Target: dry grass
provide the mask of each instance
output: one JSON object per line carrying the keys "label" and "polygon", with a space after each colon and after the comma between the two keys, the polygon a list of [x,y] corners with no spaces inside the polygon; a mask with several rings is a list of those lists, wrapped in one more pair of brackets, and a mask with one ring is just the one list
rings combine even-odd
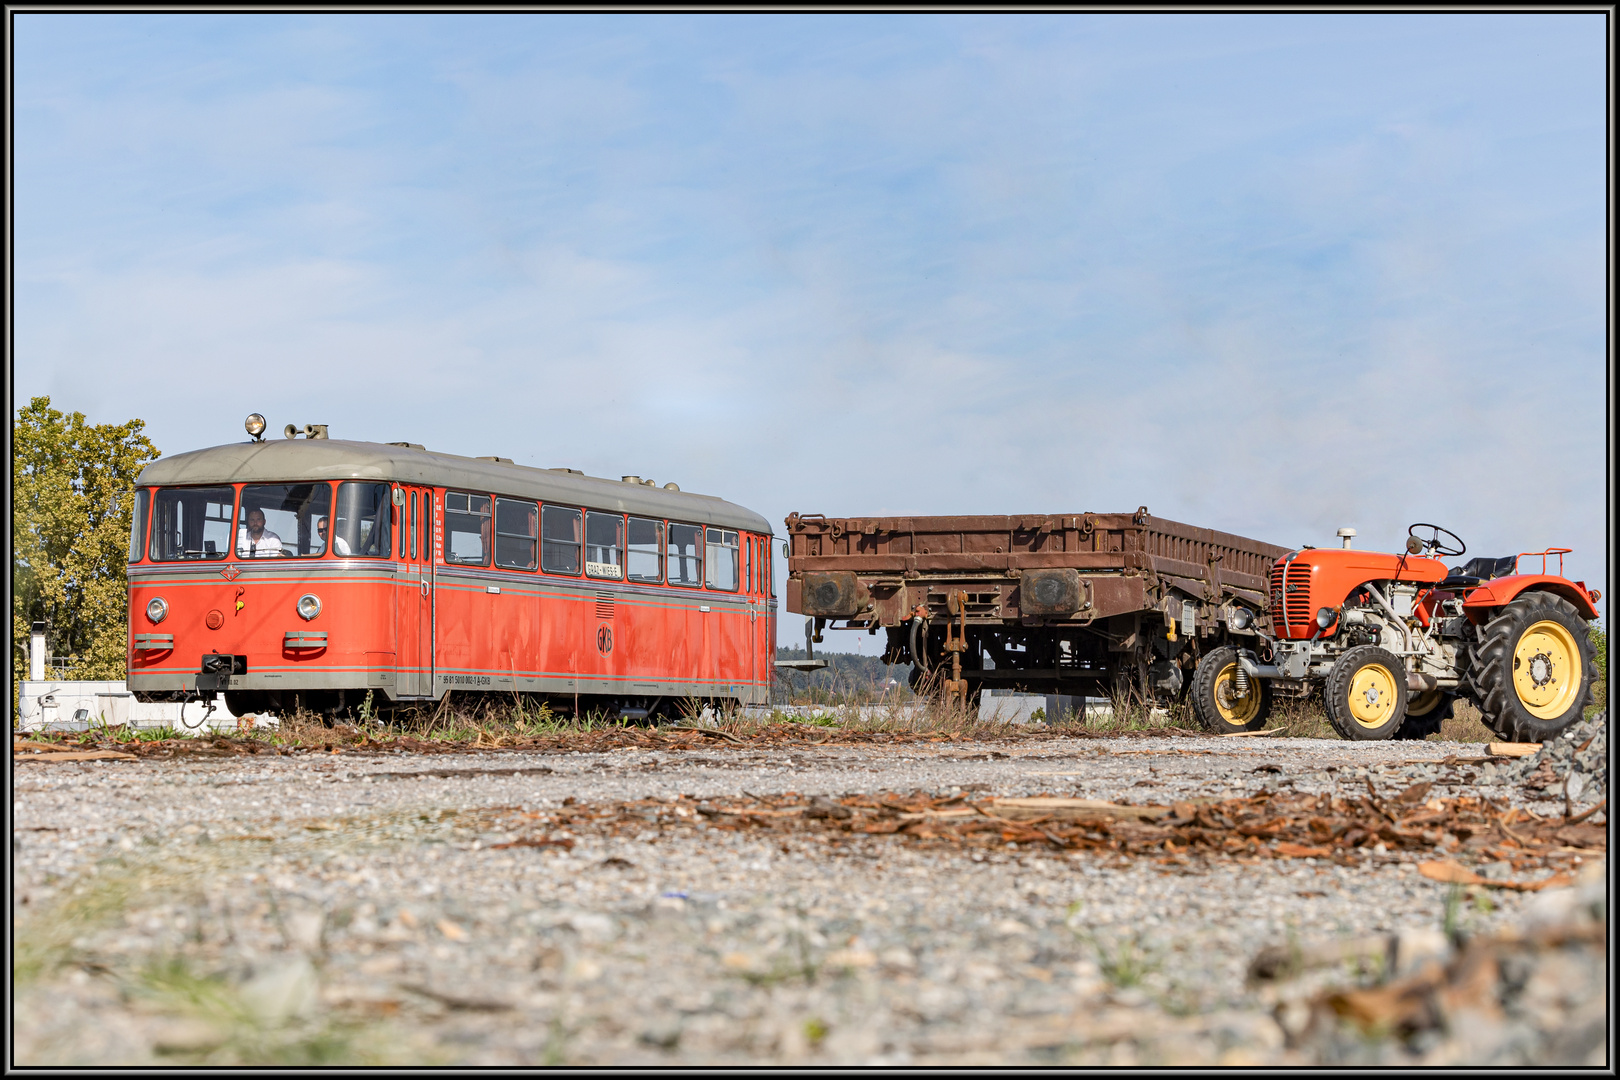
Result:
{"label": "dry grass", "polygon": [[1455,704],[1453,717],[1442,722],[1440,734],[1429,738],[1452,742],[1492,742],[1498,740],[1498,736],[1483,724],[1478,709],[1470,702],[1459,699]]}
{"label": "dry grass", "polygon": [[[1045,725],[980,721],[977,710],[935,698],[912,698],[871,703],[850,699],[820,706],[809,718],[778,710],[713,709],[696,700],[679,703],[675,719],[661,725],[664,731],[698,728],[721,740],[773,742],[795,737],[823,743],[833,737],[909,741],[913,739],[1006,739],[1062,736],[1092,737],[1203,734],[1186,702],[1162,709],[1141,701],[1116,701],[1111,709],[1094,710],[1083,716],[1044,717]],[[335,721],[303,711],[280,718],[277,728],[256,728],[212,739],[251,752],[278,750],[315,750],[407,744],[425,749],[461,750],[534,748],[541,744],[618,745],[644,741],[651,725],[598,712],[558,713],[541,700],[511,695],[477,698],[449,695],[435,707]],[[1288,738],[1337,739],[1317,699],[1276,699],[1267,727]],[[208,742],[173,732],[102,729],[80,733],[38,734],[34,739],[87,748]],[[1454,719],[1446,721],[1435,740],[1480,742],[1494,739],[1471,705],[1459,701]]]}

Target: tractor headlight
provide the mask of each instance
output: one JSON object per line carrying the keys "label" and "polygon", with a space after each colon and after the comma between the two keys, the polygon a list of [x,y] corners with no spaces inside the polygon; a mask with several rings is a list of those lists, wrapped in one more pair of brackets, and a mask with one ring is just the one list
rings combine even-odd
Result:
{"label": "tractor headlight", "polygon": [[146,607],[146,615],[153,624],[160,623],[166,618],[169,611],[169,607],[166,601],[158,596],[149,601]]}
{"label": "tractor headlight", "polygon": [[1254,616],[1251,610],[1241,606],[1236,606],[1233,610],[1228,624],[1235,630],[1245,630],[1254,622]]}
{"label": "tractor headlight", "polygon": [[314,594],[310,593],[299,598],[296,605],[296,610],[300,617],[307,621],[312,620],[319,615],[322,607],[320,599]]}
{"label": "tractor headlight", "polygon": [[1319,628],[1325,630],[1337,620],[1337,614],[1334,608],[1327,607],[1321,607],[1316,615],[1316,620]]}

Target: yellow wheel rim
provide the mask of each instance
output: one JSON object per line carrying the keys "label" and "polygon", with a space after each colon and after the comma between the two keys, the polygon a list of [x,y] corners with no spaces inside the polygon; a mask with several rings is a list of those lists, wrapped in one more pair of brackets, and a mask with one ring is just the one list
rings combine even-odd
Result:
{"label": "yellow wheel rim", "polygon": [[1239,697],[1234,680],[1239,666],[1234,662],[1224,667],[1217,675],[1214,688],[1214,699],[1218,711],[1224,721],[1241,727],[1252,721],[1259,711],[1261,695],[1258,681],[1250,678],[1247,693]]}
{"label": "yellow wheel rim", "polygon": [[1349,695],[1349,710],[1356,723],[1365,728],[1378,728],[1387,723],[1397,707],[1396,682],[1392,673],[1381,664],[1369,664],[1356,671],[1351,680]]}
{"label": "yellow wheel rim", "polygon": [[1541,621],[1530,626],[1520,638],[1513,654],[1513,684],[1519,700],[1532,715],[1540,719],[1556,719],[1569,710],[1581,690],[1580,653],[1573,635],[1562,625],[1553,621]]}
{"label": "yellow wheel rim", "polygon": [[1408,702],[1407,709],[1407,715],[1412,717],[1423,716],[1437,708],[1441,703],[1443,696],[1443,692],[1437,689],[1424,692]]}

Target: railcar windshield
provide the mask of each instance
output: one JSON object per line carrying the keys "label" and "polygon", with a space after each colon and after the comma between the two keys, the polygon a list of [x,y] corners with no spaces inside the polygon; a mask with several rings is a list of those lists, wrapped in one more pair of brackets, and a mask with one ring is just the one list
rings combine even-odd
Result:
{"label": "railcar windshield", "polygon": [[[236,552],[238,558],[310,557],[324,555],[328,547],[332,494],[330,485],[324,483],[244,485],[237,515]],[[335,547],[342,554],[347,545],[340,536]]]}
{"label": "railcar windshield", "polygon": [[196,559],[224,559],[231,547],[235,491],[229,486],[213,487],[180,487],[160,489],[153,499],[150,556],[155,561],[174,561]]}
{"label": "railcar windshield", "polygon": [[623,564],[625,533],[625,520],[623,515],[589,511],[586,515],[586,561],[585,568],[587,576],[622,580],[624,575]]}
{"label": "railcar windshield", "polygon": [[702,583],[703,541],[703,527],[671,523],[669,527],[668,568],[668,584],[686,587],[699,587]]}
{"label": "railcar windshield", "polygon": [[391,485],[384,483],[348,481],[339,486],[335,519],[333,550],[338,557],[360,557],[389,558],[392,551]]}
{"label": "railcar windshield", "polygon": [[146,489],[138,489],[135,493],[135,498],[132,511],[131,534],[128,555],[129,562],[139,562],[143,555],[147,518],[150,501],[150,491]]}

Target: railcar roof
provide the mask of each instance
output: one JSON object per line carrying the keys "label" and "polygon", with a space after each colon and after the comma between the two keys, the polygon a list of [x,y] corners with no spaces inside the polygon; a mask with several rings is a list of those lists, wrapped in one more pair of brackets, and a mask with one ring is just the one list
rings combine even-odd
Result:
{"label": "railcar roof", "polygon": [[771,534],[770,522],[755,512],[713,496],[664,489],[564,471],[430,451],[413,446],[335,439],[295,439],[231,444],[165,456],[145,466],[136,482],[143,487],[221,483],[364,479],[436,485],[707,524]]}

